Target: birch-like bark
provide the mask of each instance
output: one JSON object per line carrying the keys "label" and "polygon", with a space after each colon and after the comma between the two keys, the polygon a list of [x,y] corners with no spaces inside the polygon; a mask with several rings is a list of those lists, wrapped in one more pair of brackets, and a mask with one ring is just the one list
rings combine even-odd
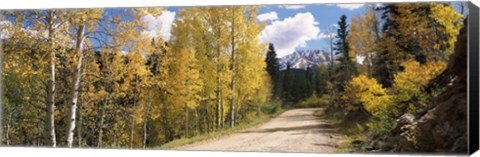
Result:
{"label": "birch-like bark", "polygon": [[148,135],[147,128],[148,120],[150,112],[151,105],[153,100],[151,92],[150,92],[149,96],[149,100],[147,104],[147,106],[145,110],[144,116],[143,127],[143,147],[145,150],[147,143],[146,145]]}
{"label": "birch-like bark", "polygon": [[[217,128],[221,128],[223,119],[222,116],[223,115],[222,108],[222,100],[221,73],[222,68],[221,61],[221,47],[220,42],[219,44],[217,40],[216,46],[217,56],[216,61],[217,67],[216,71],[217,75],[216,94],[216,99],[217,121]],[[219,27],[218,26],[215,30],[216,35],[217,39],[221,39],[221,28]],[[220,24],[220,19],[217,17],[214,21],[218,24]]]}
{"label": "birch-like bark", "polygon": [[188,114],[189,116],[188,111],[188,107],[186,102],[184,105],[185,109],[184,107],[185,111],[185,119],[186,117],[185,126],[185,138],[188,138],[189,128],[189,119]]}
{"label": "birch-like bark", "polygon": [[10,130],[10,125],[8,122],[6,132],[6,145],[9,146],[10,146],[10,136],[9,138]]}
{"label": "birch-like bark", "polygon": [[133,103],[134,103],[132,108],[131,109],[130,118],[131,116],[130,132],[129,139],[130,137],[130,142],[129,147],[132,148],[133,148],[134,133],[135,121],[134,113],[134,109],[137,105],[137,95],[135,91],[134,96]]}
{"label": "birch-like bark", "polygon": [[50,74],[50,79],[48,80],[47,91],[47,104],[46,108],[47,112],[46,123],[46,141],[45,139],[47,145],[51,145],[52,147],[56,147],[56,137],[54,120],[55,98],[56,87],[56,82],[55,78],[56,76],[55,72],[56,68],[55,61],[56,63],[56,58],[54,38],[54,23],[56,18],[55,15],[55,10],[51,10],[48,12],[49,16],[47,20],[48,22],[48,37],[47,42],[49,43],[50,53],[50,64],[48,70]]}
{"label": "birch-like bark", "polygon": [[[194,120],[195,128],[197,128],[197,131],[200,132],[201,132],[200,126],[202,125],[202,124],[198,117],[198,109],[196,109],[194,110],[194,114],[195,122]],[[196,135],[194,134],[193,134],[194,136]]]}
{"label": "birch-like bark", "polygon": [[211,121],[210,116],[208,110],[210,109],[207,108],[205,112],[206,112],[207,126],[207,134],[209,134],[211,129]]}
{"label": "birch-like bark", "polygon": [[[78,112],[77,133],[77,139],[78,147],[82,147],[82,127],[83,129],[82,124],[83,119],[82,110],[83,106],[85,103],[85,98],[83,94],[81,92],[80,95],[80,100],[81,98],[78,108]],[[85,69],[82,69],[82,75],[84,75]],[[81,82],[80,86],[83,86],[84,82]]]}
{"label": "birch-like bark", "polygon": [[232,16],[231,35],[231,49],[232,47],[231,54],[231,68],[232,74],[230,86],[232,92],[230,102],[230,112],[231,116],[230,121],[230,127],[233,128],[235,124],[235,107],[234,103],[235,97],[234,90],[235,92],[235,14],[235,10],[236,9],[232,8]]}
{"label": "birch-like bark", "polygon": [[[13,113],[14,112],[10,113],[8,122],[7,123],[7,127],[5,135],[6,137],[6,145],[9,146],[10,146],[10,136],[11,124]],[[0,142],[1,144],[1,140]]]}
{"label": "birch-like bark", "polygon": [[70,115],[67,124],[68,124],[67,131],[67,145],[70,149],[72,146],[73,142],[76,117],[76,111],[78,103],[78,99],[80,84],[82,73],[83,52],[84,35],[85,27],[82,23],[78,28],[77,32],[76,43],[75,54],[79,55],[78,56],[77,65],[75,69],[74,83],[72,89],[72,97],[69,115]]}
{"label": "birch-like bark", "polygon": [[220,76],[221,70],[220,57],[221,53],[220,51],[220,47],[221,46],[217,45],[217,79],[216,95],[217,113],[217,128],[220,128],[221,126],[222,121],[221,100],[222,95],[221,94],[221,80]]}
{"label": "birch-like bark", "polygon": [[77,133],[77,139],[78,147],[82,147],[82,117],[83,119],[82,114],[82,110],[83,102],[84,100],[81,100],[81,101],[82,103],[79,104],[78,109],[78,121],[77,126],[78,124]]}
{"label": "birch-like bark", "polygon": [[220,123],[221,121],[220,126],[222,129],[224,126],[225,121],[224,108],[223,103],[223,99],[220,99],[220,114],[221,112],[220,120],[221,118]]}
{"label": "birch-like bark", "polygon": [[105,101],[102,106],[101,111],[99,128],[98,136],[97,147],[101,148],[103,145],[103,129],[105,118],[106,111],[106,107],[110,100],[110,96],[108,92],[105,100]]}

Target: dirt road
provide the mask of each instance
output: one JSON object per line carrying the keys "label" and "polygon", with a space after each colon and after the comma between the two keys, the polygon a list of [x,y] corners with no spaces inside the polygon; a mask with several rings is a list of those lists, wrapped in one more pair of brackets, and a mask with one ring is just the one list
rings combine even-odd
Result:
{"label": "dirt road", "polygon": [[312,114],[321,108],[309,108],[307,109],[295,109],[286,111],[277,117],[262,125],[255,128],[248,129],[244,131],[220,138],[196,143],[177,148],[179,150],[208,150],[241,151],[258,151],[281,152],[334,152],[337,144],[337,135],[331,125],[325,120],[320,119]]}

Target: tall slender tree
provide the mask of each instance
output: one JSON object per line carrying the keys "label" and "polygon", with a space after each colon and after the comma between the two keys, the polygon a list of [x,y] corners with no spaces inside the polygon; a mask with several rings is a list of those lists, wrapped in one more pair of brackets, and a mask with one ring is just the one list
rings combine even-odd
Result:
{"label": "tall slender tree", "polygon": [[349,25],[346,21],[347,17],[344,15],[342,15],[339,22],[338,23],[339,28],[337,29],[336,42],[334,43],[336,52],[339,57],[337,58],[339,62],[339,66],[336,73],[336,85],[339,91],[343,91],[343,87],[346,82],[351,79],[352,76],[356,75],[357,71],[356,66],[356,64],[354,60],[354,56],[351,54],[350,49],[349,43],[347,39],[349,34],[349,30],[348,29]]}
{"label": "tall slender tree", "polygon": [[366,75],[370,77],[373,75],[373,71],[372,67],[374,66],[372,60],[375,54],[376,43],[378,43],[377,36],[379,32],[377,28],[378,24],[376,15],[374,11],[371,7],[367,7],[363,16],[357,16],[353,17],[350,26],[350,34],[348,37],[349,42],[351,51],[354,56],[363,58],[363,61],[361,63],[361,72]]}
{"label": "tall slender tree", "polygon": [[292,97],[292,93],[293,89],[292,90],[292,85],[294,81],[295,76],[293,72],[292,73],[291,64],[289,61],[286,66],[286,70],[284,71],[283,78],[283,98],[287,101],[291,101]]}
{"label": "tall slender tree", "polygon": [[281,92],[280,84],[280,67],[275,49],[273,43],[269,43],[268,50],[266,54],[266,56],[265,61],[267,65],[266,69],[270,76],[270,79],[272,83],[272,97],[279,97]]}

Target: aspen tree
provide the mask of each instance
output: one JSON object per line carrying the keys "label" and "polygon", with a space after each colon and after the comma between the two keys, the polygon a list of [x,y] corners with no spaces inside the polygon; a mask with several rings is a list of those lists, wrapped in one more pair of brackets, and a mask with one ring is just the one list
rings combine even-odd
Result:
{"label": "aspen tree", "polygon": [[372,76],[372,69],[373,63],[372,59],[374,54],[377,40],[377,33],[375,28],[377,27],[377,18],[374,11],[368,7],[363,16],[356,16],[352,17],[352,21],[350,25],[350,34],[348,38],[350,46],[350,49],[355,56],[360,56],[365,58],[362,63],[363,73],[370,77]]}
{"label": "aspen tree", "polygon": [[76,110],[78,105],[79,91],[80,87],[80,83],[82,76],[83,67],[84,51],[84,46],[86,38],[87,31],[93,31],[95,27],[96,22],[101,18],[102,9],[93,9],[89,10],[83,10],[81,11],[73,10],[69,23],[73,25],[75,32],[74,38],[75,36],[74,56],[78,56],[75,60],[74,81],[72,87],[72,93],[70,110],[69,115],[67,121],[67,146],[72,148],[74,136],[74,132],[76,121]]}

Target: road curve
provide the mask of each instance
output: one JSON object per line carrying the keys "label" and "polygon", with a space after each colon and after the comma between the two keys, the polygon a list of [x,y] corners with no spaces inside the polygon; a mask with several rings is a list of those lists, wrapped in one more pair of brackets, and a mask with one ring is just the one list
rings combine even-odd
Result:
{"label": "road curve", "polygon": [[176,148],[176,150],[204,150],[227,151],[237,151],[278,152],[312,152],[325,153],[334,152],[337,145],[337,135],[332,127],[328,122],[313,115],[314,112],[322,108],[306,108],[304,109],[294,109],[286,111],[280,115],[272,119],[268,122],[257,127],[248,129],[237,133],[211,140],[203,141]]}

